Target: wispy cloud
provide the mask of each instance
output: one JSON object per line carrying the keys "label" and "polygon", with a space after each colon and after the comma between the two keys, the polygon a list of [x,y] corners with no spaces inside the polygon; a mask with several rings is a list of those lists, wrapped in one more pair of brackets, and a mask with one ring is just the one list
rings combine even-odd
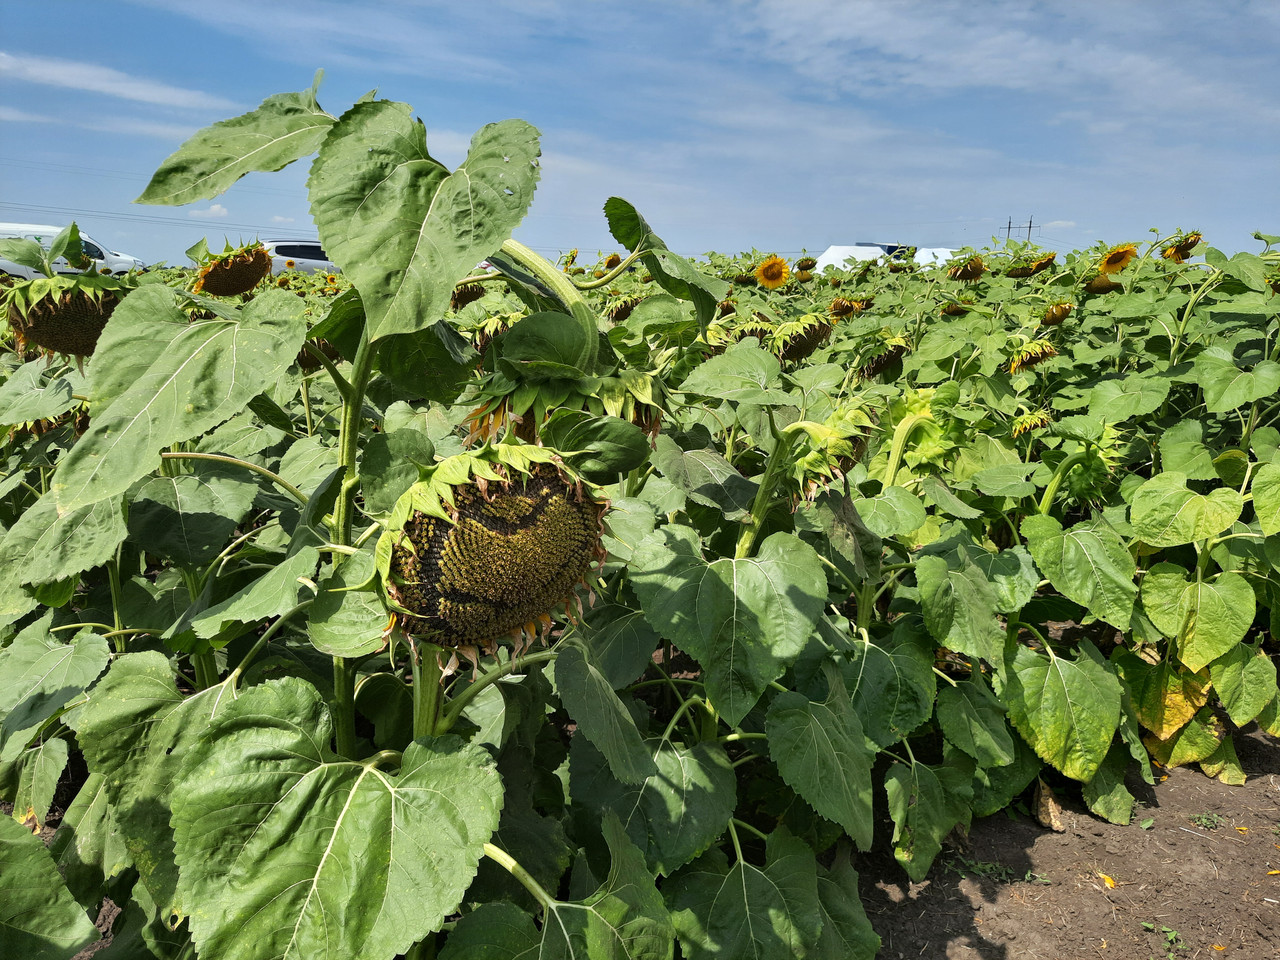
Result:
{"label": "wispy cloud", "polygon": [[221,204],[215,203],[206,209],[194,209],[188,211],[188,216],[197,219],[222,219],[228,217],[229,211]]}
{"label": "wispy cloud", "polygon": [[274,215],[270,218],[272,223],[294,223],[297,218],[278,215]]}
{"label": "wispy cloud", "polygon": [[172,107],[207,110],[231,110],[237,106],[233,102],[219,96],[130,75],[114,69],[84,62],[11,53],[0,51],[0,75],[15,80],[94,93],[132,101]]}
{"label": "wispy cloud", "polygon": [[53,118],[46,116],[33,114],[18,110],[10,107],[0,106],[0,122],[29,123],[48,123],[53,122]]}

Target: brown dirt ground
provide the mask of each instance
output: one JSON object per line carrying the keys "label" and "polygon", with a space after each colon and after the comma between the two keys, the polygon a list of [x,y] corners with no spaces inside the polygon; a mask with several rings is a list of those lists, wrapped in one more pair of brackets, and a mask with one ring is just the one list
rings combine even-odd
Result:
{"label": "brown dirt ground", "polygon": [[1113,825],[1088,813],[1078,798],[1060,790],[1065,831],[1057,834],[1040,826],[1033,817],[1006,811],[973,823],[966,839],[954,836],[922,883],[910,883],[887,851],[873,851],[859,860],[863,902],[873,926],[882,939],[881,960],[1217,960],[1280,960],[1280,743],[1255,730],[1236,737],[1237,752],[1249,780],[1242,786],[1228,786],[1186,767],[1158,772],[1154,788],[1136,780],[1128,785],[1139,801],[1130,826]]}

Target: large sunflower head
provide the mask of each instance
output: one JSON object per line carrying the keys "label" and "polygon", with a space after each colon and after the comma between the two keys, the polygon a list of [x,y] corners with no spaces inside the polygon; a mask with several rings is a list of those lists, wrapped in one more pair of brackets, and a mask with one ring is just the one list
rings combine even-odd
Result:
{"label": "large sunflower head", "polygon": [[1042,320],[1042,325],[1049,326],[1054,326],[1063,322],[1070,314],[1074,308],[1074,304],[1069,301],[1063,300],[1052,303],[1047,307]]}
{"label": "large sunflower head", "polygon": [[754,275],[761,286],[768,290],[774,290],[783,286],[788,280],[790,273],[790,269],[786,261],[782,258],[775,255],[767,258],[756,267]]}
{"label": "large sunflower head", "polygon": [[1137,254],[1137,246],[1132,243],[1125,243],[1113,247],[1104,254],[1098,266],[1099,272],[1103,274],[1111,274],[1123,270]]}
{"label": "large sunflower head", "polygon": [[43,277],[16,282],[5,290],[0,300],[0,317],[6,318],[21,351],[34,346],[50,358],[56,354],[76,357],[78,361],[93,353],[100,335],[116,306],[138,283],[132,275],[118,276],[90,273]]}
{"label": "large sunflower head", "polygon": [[494,651],[501,637],[533,634],[539,624],[548,625],[556,608],[573,602],[575,588],[603,557],[601,522],[606,507],[558,462],[553,451],[538,447],[498,445],[476,454],[462,454],[443,461],[400,499],[376,550],[383,584],[405,632],[443,646]]}

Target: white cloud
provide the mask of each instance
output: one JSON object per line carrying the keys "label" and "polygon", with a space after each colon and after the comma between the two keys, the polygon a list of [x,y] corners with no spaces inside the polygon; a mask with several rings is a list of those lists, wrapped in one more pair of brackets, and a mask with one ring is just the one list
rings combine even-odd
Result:
{"label": "white cloud", "polygon": [[197,219],[219,219],[227,217],[229,212],[222,204],[214,203],[206,210],[192,210],[188,211],[188,216]]}
{"label": "white cloud", "polygon": [[1075,227],[1077,225],[1076,221],[1068,220],[1054,220],[1038,225],[1043,229],[1047,230],[1066,229]]}
{"label": "white cloud", "polygon": [[45,123],[54,122],[51,117],[33,114],[7,107],[0,106],[0,122],[35,123]]}
{"label": "white cloud", "polygon": [[295,218],[278,215],[274,215],[270,218],[272,223],[291,223],[295,222]]}
{"label": "white cloud", "polygon": [[111,68],[83,62],[26,55],[16,55],[0,51],[0,75],[16,80],[95,93],[133,101],[180,108],[223,111],[235,109],[237,105],[227,99],[202,92],[129,75]]}

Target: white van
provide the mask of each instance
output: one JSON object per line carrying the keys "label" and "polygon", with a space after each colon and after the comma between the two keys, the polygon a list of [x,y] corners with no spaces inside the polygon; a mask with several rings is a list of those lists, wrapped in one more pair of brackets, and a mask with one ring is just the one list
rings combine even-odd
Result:
{"label": "white van", "polygon": [[[147,264],[137,258],[110,250],[81,231],[82,248],[84,253],[95,261],[98,271],[102,273],[121,274],[134,270],[146,270]],[[0,239],[19,238],[32,240],[48,249],[54,239],[65,227],[42,224],[0,223]],[[0,272],[23,279],[32,279],[38,274],[34,269],[0,258]],[[56,272],[67,274],[80,272],[71,266],[65,258],[58,258],[53,265]]]}

